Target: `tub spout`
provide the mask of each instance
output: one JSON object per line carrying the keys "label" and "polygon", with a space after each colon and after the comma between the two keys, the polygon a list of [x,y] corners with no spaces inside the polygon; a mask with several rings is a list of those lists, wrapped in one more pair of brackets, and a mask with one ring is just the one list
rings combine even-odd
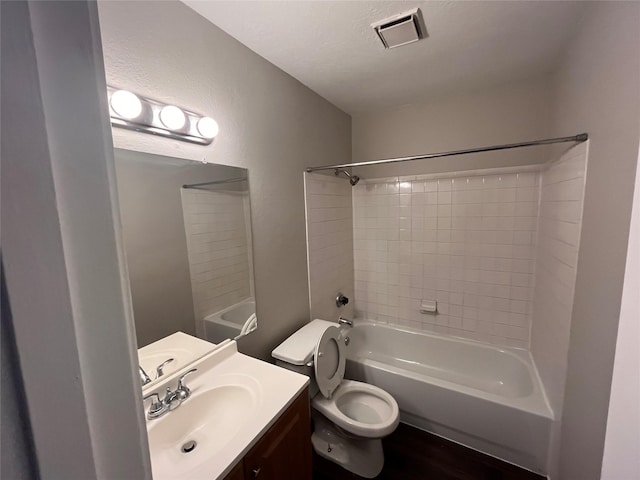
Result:
{"label": "tub spout", "polygon": [[350,327],[353,327],[353,321],[344,317],[340,316],[339,319],[339,324],[344,325],[346,325]]}

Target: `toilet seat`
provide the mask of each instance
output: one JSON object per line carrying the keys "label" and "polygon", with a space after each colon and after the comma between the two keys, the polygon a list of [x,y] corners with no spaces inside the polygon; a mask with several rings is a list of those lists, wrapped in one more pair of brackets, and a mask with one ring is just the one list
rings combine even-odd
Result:
{"label": "toilet seat", "polygon": [[394,398],[387,392],[375,386],[361,382],[349,380],[344,380],[334,392],[331,400],[317,394],[312,400],[312,406],[335,424],[348,432],[361,437],[370,438],[381,438],[393,432],[399,424],[399,408]]}
{"label": "toilet seat", "polygon": [[334,391],[338,388],[344,377],[346,362],[346,357],[343,345],[341,341],[340,330],[334,326],[329,326],[323,333],[317,342],[314,354],[314,366],[316,382],[320,391],[324,397],[331,398]]}

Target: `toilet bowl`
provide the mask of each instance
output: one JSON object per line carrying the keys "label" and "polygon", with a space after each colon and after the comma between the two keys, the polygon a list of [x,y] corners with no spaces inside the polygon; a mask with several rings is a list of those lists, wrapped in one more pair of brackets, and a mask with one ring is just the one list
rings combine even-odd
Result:
{"label": "toilet bowl", "polygon": [[314,449],[318,454],[365,478],[372,478],[378,475],[382,469],[384,462],[381,438],[393,432],[399,423],[399,408],[394,398],[382,389],[365,383],[344,379],[346,355],[342,333],[334,323],[316,319],[292,335],[272,352],[277,364],[312,377],[311,405],[315,428],[311,438]]}
{"label": "toilet bowl", "polygon": [[342,384],[336,389],[330,400],[318,394],[312,400],[312,406],[344,431],[356,436],[368,438],[381,438],[390,434],[397,428],[399,421],[399,411],[397,403],[389,393],[375,386],[360,382],[348,380],[343,380]]}

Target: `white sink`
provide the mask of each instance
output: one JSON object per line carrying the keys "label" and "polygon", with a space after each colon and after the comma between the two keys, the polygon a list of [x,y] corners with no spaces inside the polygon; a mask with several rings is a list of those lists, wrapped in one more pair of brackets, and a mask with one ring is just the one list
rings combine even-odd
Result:
{"label": "white sink", "polygon": [[[231,469],[249,450],[304,388],[309,384],[307,377],[239,353],[235,341],[230,341],[189,366],[198,370],[187,376],[184,383],[192,391],[191,396],[176,408],[155,419],[147,420],[147,426],[153,479],[192,480],[201,479],[212,480],[223,478]],[[156,393],[163,397],[168,386],[172,390],[176,388],[177,379],[184,370],[156,382],[145,394]],[[150,399],[145,404],[145,410],[149,409]]]}
{"label": "white sink", "polygon": [[[258,390],[255,385],[255,381],[249,377],[243,378],[239,377],[222,379],[232,382],[195,393],[176,409],[155,420],[149,422],[149,442],[152,464],[160,471],[172,471],[177,475],[191,471],[216,454],[230,442],[234,440],[235,436],[252,417],[259,400]],[[182,450],[186,444],[189,451]]]}

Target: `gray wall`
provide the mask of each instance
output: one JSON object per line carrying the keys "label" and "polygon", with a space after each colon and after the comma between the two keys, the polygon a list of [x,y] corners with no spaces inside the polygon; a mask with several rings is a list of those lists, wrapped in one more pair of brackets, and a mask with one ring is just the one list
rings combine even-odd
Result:
{"label": "gray wall", "polygon": [[619,319],[640,129],[640,56],[637,49],[640,44],[640,2],[596,2],[590,6],[581,27],[561,64],[557,77],[554,121],[556,133],[587,131],[590,135],[588,167],[580,248],[569,350],[569,357],[560,450],[560,479],[597,479],[600,475],[617,328]]}
{"label": "gray wall", "polygon": [[[30,443],[31,432],[18,353],[16,347],[10,306],[6,288],[4,267],[2,265],[1,278],[1,297],[0,301],[1,313],[0,335],[1,371],[0,401],[1,411],[0,478],[10,478],[37,479],[37,468],[36,459]],[[15,61],[20,48],[25,49],[21,54],[25,62],[12,65],[12,75],[3,75],[1,85],[2,107],[1,116],[7,117],[12,112],[11,107],[18,107],[13,102],[7,101],[5,96],[15,91],[18,84],[28,87],[35,87],[35,59],[33,55],[33,41],[29,26],[30,19],[26,2],[4,2],[0,4],[1,20],[1,49],[2,69],[8,68],[8,61]],[[6,168],[7,156],[16,145],[5,139],[1,144],[2,168],[2,176],[6,179]],[[6,214],[6,189],[2,184],[2,230],[7,227]],[[4,121],[0,136],[4,137],[10,130]]]}
{"label": "gray wall", "polygon": [[123,278],[124,266],[119,232],[114,220],[115,193],[113,163],[96,3],[78,1],[70,2],[2,2],[2,117],[11,121],[2,122],[2,256],[21,373],[29,416],[41,479],[151,478],[141,391],[136,373],[135,340],[128,294]]}
{"label": "gray wall", "polygon": [[173,2],[101,2],[99,8],[107,80],[110,84],[212,116],[220,125],[220,133],[211,146],[204,147],[119,129],[113,131],[116,147],[195,159],[248,168],[250,181],[257,311],[260,322],[258,331],[241,340],[239,346],[243,352],[267,359],[276,345],[309,319],[303,183],[304,166],[349,161],[351,145],[350,117],[294,79],[251,51],[181,3]]}
{"label": "gray wall", "polygon": [[[618,330],[614,368],[609,407],[602,473],[602,480],[625,480],[629,478],[640,478],[640,400],[640,321],[640,298],[637,294],[640,290],[640,219],[640,156],[639,154],[636,174],[633,211],[630,230],[629,245],[625,274],[620,321]],[[629,428],[630,424],[637,428]]]}
{"label": "gray wall", "polygon": [[1,313],[0,339],[1,395],[0,403],[1,409],[1,438],[0,451],[1,457],[0,478],[29,480],[38,478],[37,466],[28,414],[25,407],[26,401],[15,343],[11,314],[4,278],[4,272],[1,272],[1,297],[0,301]]}
{"label": "gray wall", "polygon": [[[550,132],[552,92],[548,77],[543,77],[478,91],[451,95],[428,102],[395,109],[353,116],[353,161],[361,161],[455,150],[546,138]],[[370,178],[510,166],[545,162],[549,157],[547,147],[531,148],[410,162],[390,165],[353,169],[364,178]]]}

